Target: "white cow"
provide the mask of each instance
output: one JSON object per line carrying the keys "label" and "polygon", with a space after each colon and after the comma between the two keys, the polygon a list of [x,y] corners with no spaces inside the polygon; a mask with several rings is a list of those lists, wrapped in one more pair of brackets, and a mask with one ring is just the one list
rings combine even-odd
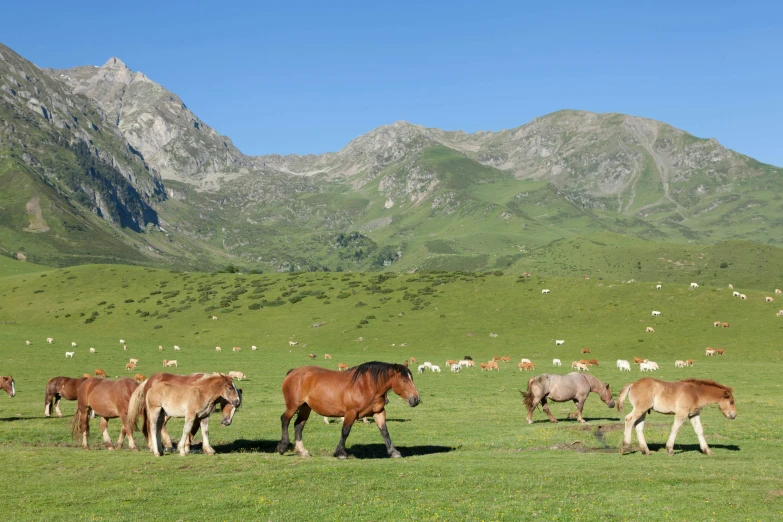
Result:
{"label": "white cow", "polygon": [[647,371],[653,371],[657,369],[653,364],[652,362],[644,362],[640,364],[640,371],[644,372]]}
{"label": "white cow", "polygon": [[553,366],[558,366],[558,367],[562,366],[561,360],[556,358],[552,361]]}
{"label": "white cow", "polygon": [[215,349],[218,352],[222,351],[221,347],[220,346],[216,346]]}
{"label": "white cow", "polygon": [[548,289],[542,289],[541,293],[544,294],[549,294],[550,292],[550,290]]}
{"label": "white cow", "polygon": [[680,360],[676,360],[675,363],[675,367],[678,368],[684,368],[686,365],[684,361]]}
{"label": "white cow", "polygon": [[429,368],[427,369],[432,369],[433,366],[431,362],[425,362],[421,365],[424,367]]}
{"label": "white cow", "polygon": [[50,344],[52,344],[54,341],[54,339],[50,337],[51,338],[47,338],[46,341]]}
{"label": "white cow", "polygon": [[29,346],[32,344],[31,341],[27,340],[26,341],[26,345]]}
{"label": "white cow", "polygon": [[563,345],[565,341],[563,340],[555,340],[556,345]]}
{"label": "white cow", "polygon": [[660,313],[662,312],[653,310],[652,312],[652,316],[659,316],[662,314]]}
{"label": "white cow", "polygon": [[660,290],[662,287],[662,285],[661,284],[657,284],[656,286],[656,290]]}
{"label": "white cow", "polygon": [[776,288],[774,291],[774,292],[776,295],[780,295],[783,294],[783,291],[779,289]]}
{"label": "white cow", "polygon": [[127,342],[123,339],[120,339],[119,342],[120,344],[124,344]]}
{"label": "white cow", "polygon": [[531,363],[532,361],[526,358],[522,358],[520,361],[520,363]]}
{"label": "white cow", "polygon": [[65,357],[68,358],[68,357],[73,358],[75,352],[71,351],[73,352],[65,352]]}
{"label": "white cow", "polygon": [[424,364],[418,366],[418,373],[421,374],[423,373],[426,368],[427,370],[427,366],[424,365]]}
{"label": "white cow", "polygon": [[732,295],[734,296],[732,297],[739,297],[740,295],[741,294],[737,291],[734,291]]}
{"label": "white cow", "polygon": [[769,296],[765,297],[765,302],[774,302],[774,298]]}
{"label": "white cow", "polygon": [[289,346],[297,346],[299,343],[295,341],[289,341]]}
{"label": "white cow", "polygon": [[747,299],[747,296],[744,294],[740,294],[740,299],[745,300]]}
{"label": "white cow", "polygon": [[138,359],[134,358],[130,358],[129,363],[134,364],[138,364]]}
{"label": "white cow", "polygon": [[617,363],[617,367],[622,371],[631,371],[631,369],[629,361],[625,360],[618,360]]}
{"label": "white cow", "polygon": [[440,373],[441,371],[440,367],[437,365],[431,365],[430,368],[432,372],[435,372]]}
{"label": "white cow", "polygon": [[693,282],[689,284],[691,289],[695,289],[699,288],[699,285],[697,283]]}
{"label": "white cow", "polygon": [[180,347],[178,345],[174,345],[173,349],[176,351],[180,351]]}
{"label": "white cow", "polygon": [[96,353],[96,351],[94,347],[90,347],[89,350],[90,353]]}
{"label": "white cow", "polygon": [[71,346],[73,347],[77,347],[77,343],[75,342],[71,342]]}
{"label": "white cow", "polygon": [[255,351],[256,349],[257,351],[257,346],[253,345],[251,346],[251,350]]}
{"label": "white cow", "polygon": [[461,369],[461,365],[457,364],[454,364],[450,366],[451,372],[455,373],[459,373]]}

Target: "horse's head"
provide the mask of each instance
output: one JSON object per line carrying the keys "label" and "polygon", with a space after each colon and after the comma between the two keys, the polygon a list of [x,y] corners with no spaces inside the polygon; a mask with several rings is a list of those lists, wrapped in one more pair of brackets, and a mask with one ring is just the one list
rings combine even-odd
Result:
{"label": "horse's head", "polygon": [[610,389],[610,385],[607,383],[602,386],[599,395],[602,401],[606,403],[609,408],[614,408],[615,404],[612,393]]}
{"label": "horse's head", "polygon": [[418,391],[414,383],[411,371],[407,368],[403,367],[399,372],[395,372],[392,382],[392,388],[395,393],[407,401],[411,407],[415,407],[420,403],[420,399]]}
{"label": "horse's head", "polygon": [[238,394],[240,403],[239,405],[235,406],[222,397],[220,401],[221,405],[222,412],[221,425],[226,426],[231,425],[233,418],[234,414],[241,404],[242,394],[243,389],[237,389]]}
{"label": "horse's head", "polygon": [[719,399],[718,404],[720,410],[725,417],[732,420],[736,418],[736,408],[732,390],[730,388],[724,390],[721,398]]}
{"label": "horse's head", "polygon": [[222,390],[220,394],[227,402],[237,409],[241,405],[241,396],[234,383],[232,378],[226,375],[221,374],[220,376],[222,380]]}
{"label": "horse's head", "polygon": [[0,387],[7,392],[9,396],[13,398],[15,395],[15,388],[14,381],[12,376],[4,376],[0,378]]}

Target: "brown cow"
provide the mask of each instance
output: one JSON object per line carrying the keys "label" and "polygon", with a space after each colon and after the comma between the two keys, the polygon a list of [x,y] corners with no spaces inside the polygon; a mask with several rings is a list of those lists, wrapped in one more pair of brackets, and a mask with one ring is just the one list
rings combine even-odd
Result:
{"label": "brown cow", "polygon": [[415,357],[411,357],[410,360],[411,364],[415,364],[417,363],[417,359]]}
{"label": "brown cow", "polygon": [[137,364],[130,362],[126,364],[126,371],[135,370]]}
{"label": "brown cow", "polygon": [[489,370],[489,366],[488,363],[480,363],[480,367],[481,371],[488,370]]}
{"label": "brown cow", "polygon": [[725,351],[725,349],[723,348],[719,348],[714,351],[719,355],[724,355]]}
{"label": "brown cow", "polygon": [[686,366],[693,366],[694,364],[694,360],[686,360],[685,363]]}
{"label": "brown cow", "polygon": [[135,380],[140,383],[147,379],[146,378],[143,374],[136,374],[134,377]]}
{"label": "brown cow", "polygon": [[454,365],[458,364],[458,361],[454,360],[447,360],[446,362],[446,366],[450,368],[453,364]]}
{"label": "brown cow", "polygon": [[501,359],[501,357],[499,356],[493,356],[492,360],[495,361],[500,361]]}
{"label": "brown cow", "polygon": [[308,354],[308,357],[312,359],[318,358],[317,357],[317,355],[313,353],[309,353],[311,354]]}
{"label": "brown cow", "polygon": [[349,367],[347,364],[343,363],[338,363],[338,370],[343,371],[345,371],[349,369]]}
{"label": "brown cow", "polygon": [[592,359],[588,361],[588,364],[591,366],[599,366],[598,360]]}
{"label": "brown cow", "polygon": [[590,349],[588,348],[582,348],[581,351],[582,354],[588,354],[590,353]]}
{"label": "brown cow", "polygon": [[526,362],[524,363],[520,362],[518,365],[520,371],[530,371],[535,370],[535,367],[534,363],[530,362]]}
{"label": "brown cow", "polygon": [[97,377],[103,377],[103,378],[107,377],[105,371],[99,368],[98,368],[94,370],[94,375]]}
{"label": "brown cow", "polygon": [[499,367],[496,361],[490,361],[487,363],[490,370],[498,370],[499,372]]}
{"label": "brown cow", "polygon": [[635,364],[640,364],[645,361],[644,360],[640,358],[634,357],[633,361],[634,361]]}
{"label": "brown cow", "polygon": [[330,354],[326,353],[325,355],[324,353],[324,358],[327,359],[331,360],[332,358],[332,356]]}
{"label": "brown cow", "polygon": [[726,322],[724,322],[720,325],[724,328],[728,328],[730,327],[730,323]]}
{"label": "brown cow", "polygon": [[501,361],[505,363],[509,363],[511,359],[511,357],[509,356],[503,356],[502,358],[501,356]]}

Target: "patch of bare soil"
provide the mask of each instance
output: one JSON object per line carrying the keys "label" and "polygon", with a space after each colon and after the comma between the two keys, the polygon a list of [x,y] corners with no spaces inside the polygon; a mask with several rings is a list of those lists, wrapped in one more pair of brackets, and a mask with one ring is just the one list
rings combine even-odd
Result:
{"label": "patch of bare soil", "polygon": [[30,221],[30,225],[24,229],[24,231],[41,233],[46,232],[50,229],[43,218],[38,195],[36,196],[26,203],[26,211]]}

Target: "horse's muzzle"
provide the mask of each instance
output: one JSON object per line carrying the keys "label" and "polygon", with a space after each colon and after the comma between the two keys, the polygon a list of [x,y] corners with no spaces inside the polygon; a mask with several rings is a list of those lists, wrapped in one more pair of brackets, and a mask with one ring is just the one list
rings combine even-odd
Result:
{"label": "horse's muzzle", "polygon": [[615,408],[615,404],[614,400],[611,400],[608,404],[607,402],[607,406],[611,409]]}
{"label": "horse's muzzle", "polygon": [[229,419],[222,419],[221,421],[221,425],[225,426],[229,426],[231,424],[231,420]]}
{"label": "horse's muzzle", "polygon": [[411,407],[415,407],[416,406],[420,403],[420,399],[418,395],[416,396],[410,397],[408,400],[408,402]]}

